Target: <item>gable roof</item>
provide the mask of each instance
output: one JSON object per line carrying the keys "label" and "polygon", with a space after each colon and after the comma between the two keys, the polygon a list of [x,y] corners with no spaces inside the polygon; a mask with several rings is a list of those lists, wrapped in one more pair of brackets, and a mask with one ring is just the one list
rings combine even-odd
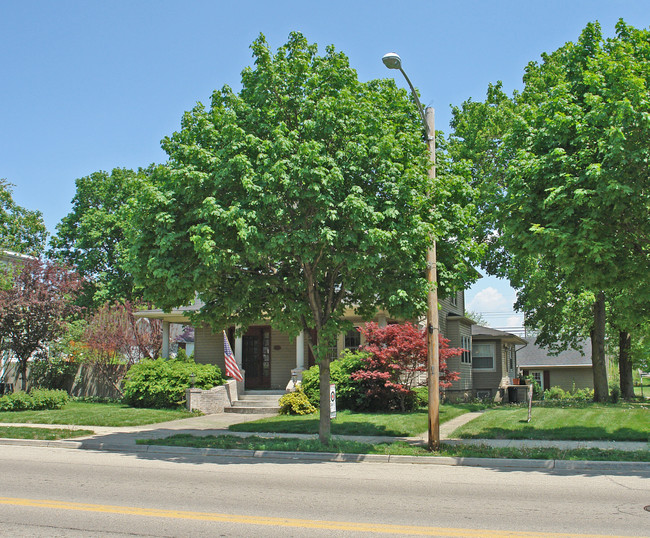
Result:
{"label": "gable roof", "polygon": [[549,350],[537,345],[535,341],[535,337],[524,338],[528,344],[526,347],[517,351],[517,361],[519,366],[528,368],[537,367],[561,367],[578,366],[583,367],[592,366],[591,357],[591,342],[588,338],[582,342],[582,352],[573,349],[569,349],[556,355],[552,355]]}

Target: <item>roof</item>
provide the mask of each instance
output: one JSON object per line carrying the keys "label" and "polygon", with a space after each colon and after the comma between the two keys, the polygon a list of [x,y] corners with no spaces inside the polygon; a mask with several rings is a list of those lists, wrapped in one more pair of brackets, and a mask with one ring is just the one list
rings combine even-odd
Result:
{"label": "roof", "polygon": [[499,339],[508,342],[523,345],[527,342],[520,337],[513,334],[491,328],[478,325],[472,325],[472,339]]}
{"label": "roof", "polygon": [[448,321],[455,321],[457,320],[466,325],[472,325],[476,322],[475,321],[468,317],[453,313],[450,312],[447,316]]}
{"label": "roof", "polygon": [[567,350],[554,355],[547,349],[537,345],[535,341],[535,337],[528,337],[524,339],[529,343],[526,347],[517,351],[517,362],[520,367],[588,367],[592,366],[591,357],[591,341],[587,339],[583,341],[581,346],[582,352],[572,349]]}
{"label": "roof", "polygon": [[135,317],[142,318],[159,319],[173,323],[189,323],[189,314],[198,311],[204,304],[199,300],[197,298],[193,304],[174,309],[170,312],[166,312],[161,309],[142,310],[134,313]]}

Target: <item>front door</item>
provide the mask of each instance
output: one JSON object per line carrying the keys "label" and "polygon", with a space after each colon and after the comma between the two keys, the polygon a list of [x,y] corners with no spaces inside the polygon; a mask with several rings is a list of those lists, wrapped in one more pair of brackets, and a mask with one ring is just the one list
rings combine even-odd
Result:
{"label": "front door", "polygon": [[243,349],[242,361],[245,372],[245,389],[266,389],[270,388],[271,380],[270,364],[271,356],[271,334],[270,327],[251,327],[242,339]]}

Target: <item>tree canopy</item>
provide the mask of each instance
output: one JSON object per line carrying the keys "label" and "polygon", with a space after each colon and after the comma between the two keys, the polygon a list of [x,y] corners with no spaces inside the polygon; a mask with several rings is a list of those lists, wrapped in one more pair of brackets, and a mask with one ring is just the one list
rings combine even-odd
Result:
{"label": "tree canopy", "polygon": [[135,193],[142,182],[146,180],[147,171],[116,168],[109,173],[104,171],[96,172],[76,180],[76,192],[72,202],[72,210],[57,226],[57,233],[50,241],[50,255],[67,264],[74,265],[86,284],[84,305],[96,308],[108,302],[139,299],[140,292],[134,288],[133,279],[126,267],[127,244],[125,240],[124,228],[129,225],[130,220],[126,212],[127,202]]}
{"label": "tree canopy", "polygon": [[[588,25],[575,43],[567,43],[555,52],[542,55],[542,61],[527,64],[523,91],[507,98],[498,85],[490,87],[486,103],[467,103],[454,111],[455,138],[452,146],[457,158],[471,159],[475,182],[486,181],[485,212],[492,217],[485,231],[493,248],[487,266],[495,273],[508,276],[514,286],[520,289],[519,306],[541,324],[550,327],[567,312],[567,304],[576,305],[590,294],[597,311],[604,309],[606,299],[618,301],[622,324],[638,324],[638,311],[645,311],[650,300],[650,177],[648,166],[650,155],[650,32],[618,22],[615,37],[605,39],[597,22]],[[604,360],[600,357],[593,363],[600,377],[595,383],[598,400],[607,396]],[[597,328],[601,341],[604,334],[604,319]]]}
{"label": "tree canopy", "polygon": [[[275,327],[294,335],[304,329],[317,329],[319,334],[315,352],[320,357],[321,383],[329,381],[328,342],[344,328],[343,313],[347,306],[370,318],[379,306],[409,319],[426,308],[425,252],[432,233],[441,241],[440,257],[450,270],[441,272],[441,287],[457,287],[459,280],[474,278],[468,263],[471,252],[467,231],[473,212],[465,207],[469,188],[461,176],[452,174],[453,164],[442,165],[445,174],[436,184],[427,179],[428,158],[417,109],[404,90],[398,89],[392,80],[359,81],[346,56],[329,46],[323,56],[301,34],[291,33],[288,43],[273,53],[262,35],[252,45],[255,66],[242,71],[242,90],[237,94],[227,86],[213,93],[210,108],[200,104],[184,115],[180,131],[162,140],[170,161],[152,171],[152,182],[142,188],[134,205],[131,254],[134,278],[145,287],[146,297],[166,309],[190,303],[197,297],[205,303],[196,317],[218,329],[231,325],[247,326],[268,317]],[[321,424],[321,438],[329,435],[329,421]],[[321,390],[321,398],[327,399],[328,390]]]}
{"label": "tree canopy", "polygon": [[48,235],[43,221],[41,212],[29,210],[17,205],[13,199],[12,185],[4,179],[0,179],[0,250],[8,250],[27,255],[39,255],[43,250]]}

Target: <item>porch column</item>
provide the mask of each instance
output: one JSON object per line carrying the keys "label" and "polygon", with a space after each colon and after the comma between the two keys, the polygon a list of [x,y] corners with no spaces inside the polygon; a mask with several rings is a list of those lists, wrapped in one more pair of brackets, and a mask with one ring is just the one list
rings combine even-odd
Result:
{"label": "porch column", "polygon": [[304,341],[305,336],[304,331],[301,331],[296,339],[296,370],[304,370],[305,361],[304,360],[304,345],[305,339]]}
{"label": "porch column", "polygon": [[170,322],[162,320],[162,358],[169,359],[169,355],[170,351],[169,347],[170,333]]}
{"label": "porch column", "polygon": [[382,314],[379,314],[378,317],[378,326],[381,328],[386,327],[388,323],[387,324],[387,320],[386,315]]}
{"label": "porch column", "polygon": [[[235,336],[235,347],[234,352],[236,361],[240,369],[244,368],[243,367],[243,336]],[[236,327],[237,330],[240,327]]]}

